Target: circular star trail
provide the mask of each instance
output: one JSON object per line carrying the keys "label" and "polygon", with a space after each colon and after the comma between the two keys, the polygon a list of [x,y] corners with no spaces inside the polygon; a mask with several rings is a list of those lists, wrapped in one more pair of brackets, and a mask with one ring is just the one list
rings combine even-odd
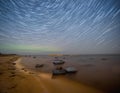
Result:
{"label": "circular star trail", "polygon": [[74,54],[94,54],[115,53],[120,53],[120,1],[118,0],[0,0],[0,51],[2,52],[15,53],[27,53],[40,54],[40,53],[44,54],[53,53]]}

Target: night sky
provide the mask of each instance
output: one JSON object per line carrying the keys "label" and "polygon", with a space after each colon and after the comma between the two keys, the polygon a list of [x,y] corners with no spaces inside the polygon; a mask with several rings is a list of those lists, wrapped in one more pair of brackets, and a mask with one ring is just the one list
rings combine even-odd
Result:
{"label": "night sky", "polygon": [[53,53],[72,54],[116,54],[120,53],[120,0],[0,0],[0,52],[5,53],[31,54],[49,54]]}

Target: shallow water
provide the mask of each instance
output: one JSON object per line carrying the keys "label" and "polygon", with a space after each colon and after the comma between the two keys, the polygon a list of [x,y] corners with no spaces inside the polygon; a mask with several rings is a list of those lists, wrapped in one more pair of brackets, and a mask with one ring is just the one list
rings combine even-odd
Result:
{"label": "shallow water", "polygon": [[[64,68],[69,66],[73,66],[73,67],[77,68],[78,72],[75,74],[70,74],[64,76],[66,77],[79,82],[85,84],[96,87],[96,88],[104,90],[108,92],[109,93],[118,93],[120,90],[119,91],[120,79],[120,55],[78,55],[74,56],[72,55],[70,56],[62,56],[58,58],[61,59],[62,59],[66,61],[66,62],[63,66]],[[31,57],[23,57],[22,61],[21,63],[27,67],[27,68],[35,70],[41,72],[47,72],[51,73],[52,71],[55,67],[52,63],[52,62],[54,59],[54,57],[48,56],[35,56],[35,59],[32,55]],[[45,64],[44,67],[37,69],[35,67],[36,64]]]}

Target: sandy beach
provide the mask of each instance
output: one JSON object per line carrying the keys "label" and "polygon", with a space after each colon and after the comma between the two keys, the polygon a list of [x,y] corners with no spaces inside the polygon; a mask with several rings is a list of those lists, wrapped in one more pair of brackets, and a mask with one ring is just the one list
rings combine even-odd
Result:
{"label": "sandy beach", "polygon": [[5,57],[0,57],[0,93],[38,93],[38,91],[42,93],[42,89],[38,82],[39,81],[34,80],[33,76],[26,74],[20,71],[18,71],[20,70],[16,68],[15,64],[12,63],[14,62],[20,57],[16,56],[18,57],[14,56],[3,56]]}
{"label": "sandy beach", "polygon": [[[112,71],[111,70],[108,74],[108,69],[109,71],[111,67],[109,65],[107,69],[106,66],[106,64],[108,64],[106,59],[102,59],[103,62],[95,64],[93,61],[92,60],[89,64],[86,62],[87,63],[75,62],[81,60],[85,62],[86,58],[77,56],[70,56],[60,57],[60,59],[64,59],[66,62],[64,65],[64,67],[73,66],[77,68],[78,72],[75,74],[70,74],[59,76],[52,76],[52,74],[51,73],[54,68],[54,65],[52,64],[52,60],[54,60],[54,57],[46,56],[37,56],[36,58],[32,57],[28,57],[8,56],[3,56],[5,57],[0,57],[0,93],[119,93],[116,91],[120,91],[118,90],[119,80],[119,66],[118,64],[113,66],[113,64],[111,64],[113,68]],[[35,65],[39,63],[39,64],[43,64],[45,65],[41,68],[35,68]],[[89,60],[91,60],[95,59],[92,57],[91,59],[91,56]],[[92,62],[94,63],[95,66],[93,66]],[[103,63],[105,64],[103,68]],[[118,62],[118,59],[115,61]],[[99,68],[102,66],[102,69]],[[74,60],[74,65],[73,63]]]}

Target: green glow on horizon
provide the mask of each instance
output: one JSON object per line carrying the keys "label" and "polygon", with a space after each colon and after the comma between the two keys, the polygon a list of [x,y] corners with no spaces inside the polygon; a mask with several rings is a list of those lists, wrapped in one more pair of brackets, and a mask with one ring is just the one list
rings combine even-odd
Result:
{"label": "green glow on horizon", "polygon": [[61,50],[57,48],[56,47],[46,46],[41,46],[27,45],[12,45],[8,44],[10,45],[6,44],[8,45],[0,45],[0,49],[7,50],[16,51],[29,52],[57,52]]}

